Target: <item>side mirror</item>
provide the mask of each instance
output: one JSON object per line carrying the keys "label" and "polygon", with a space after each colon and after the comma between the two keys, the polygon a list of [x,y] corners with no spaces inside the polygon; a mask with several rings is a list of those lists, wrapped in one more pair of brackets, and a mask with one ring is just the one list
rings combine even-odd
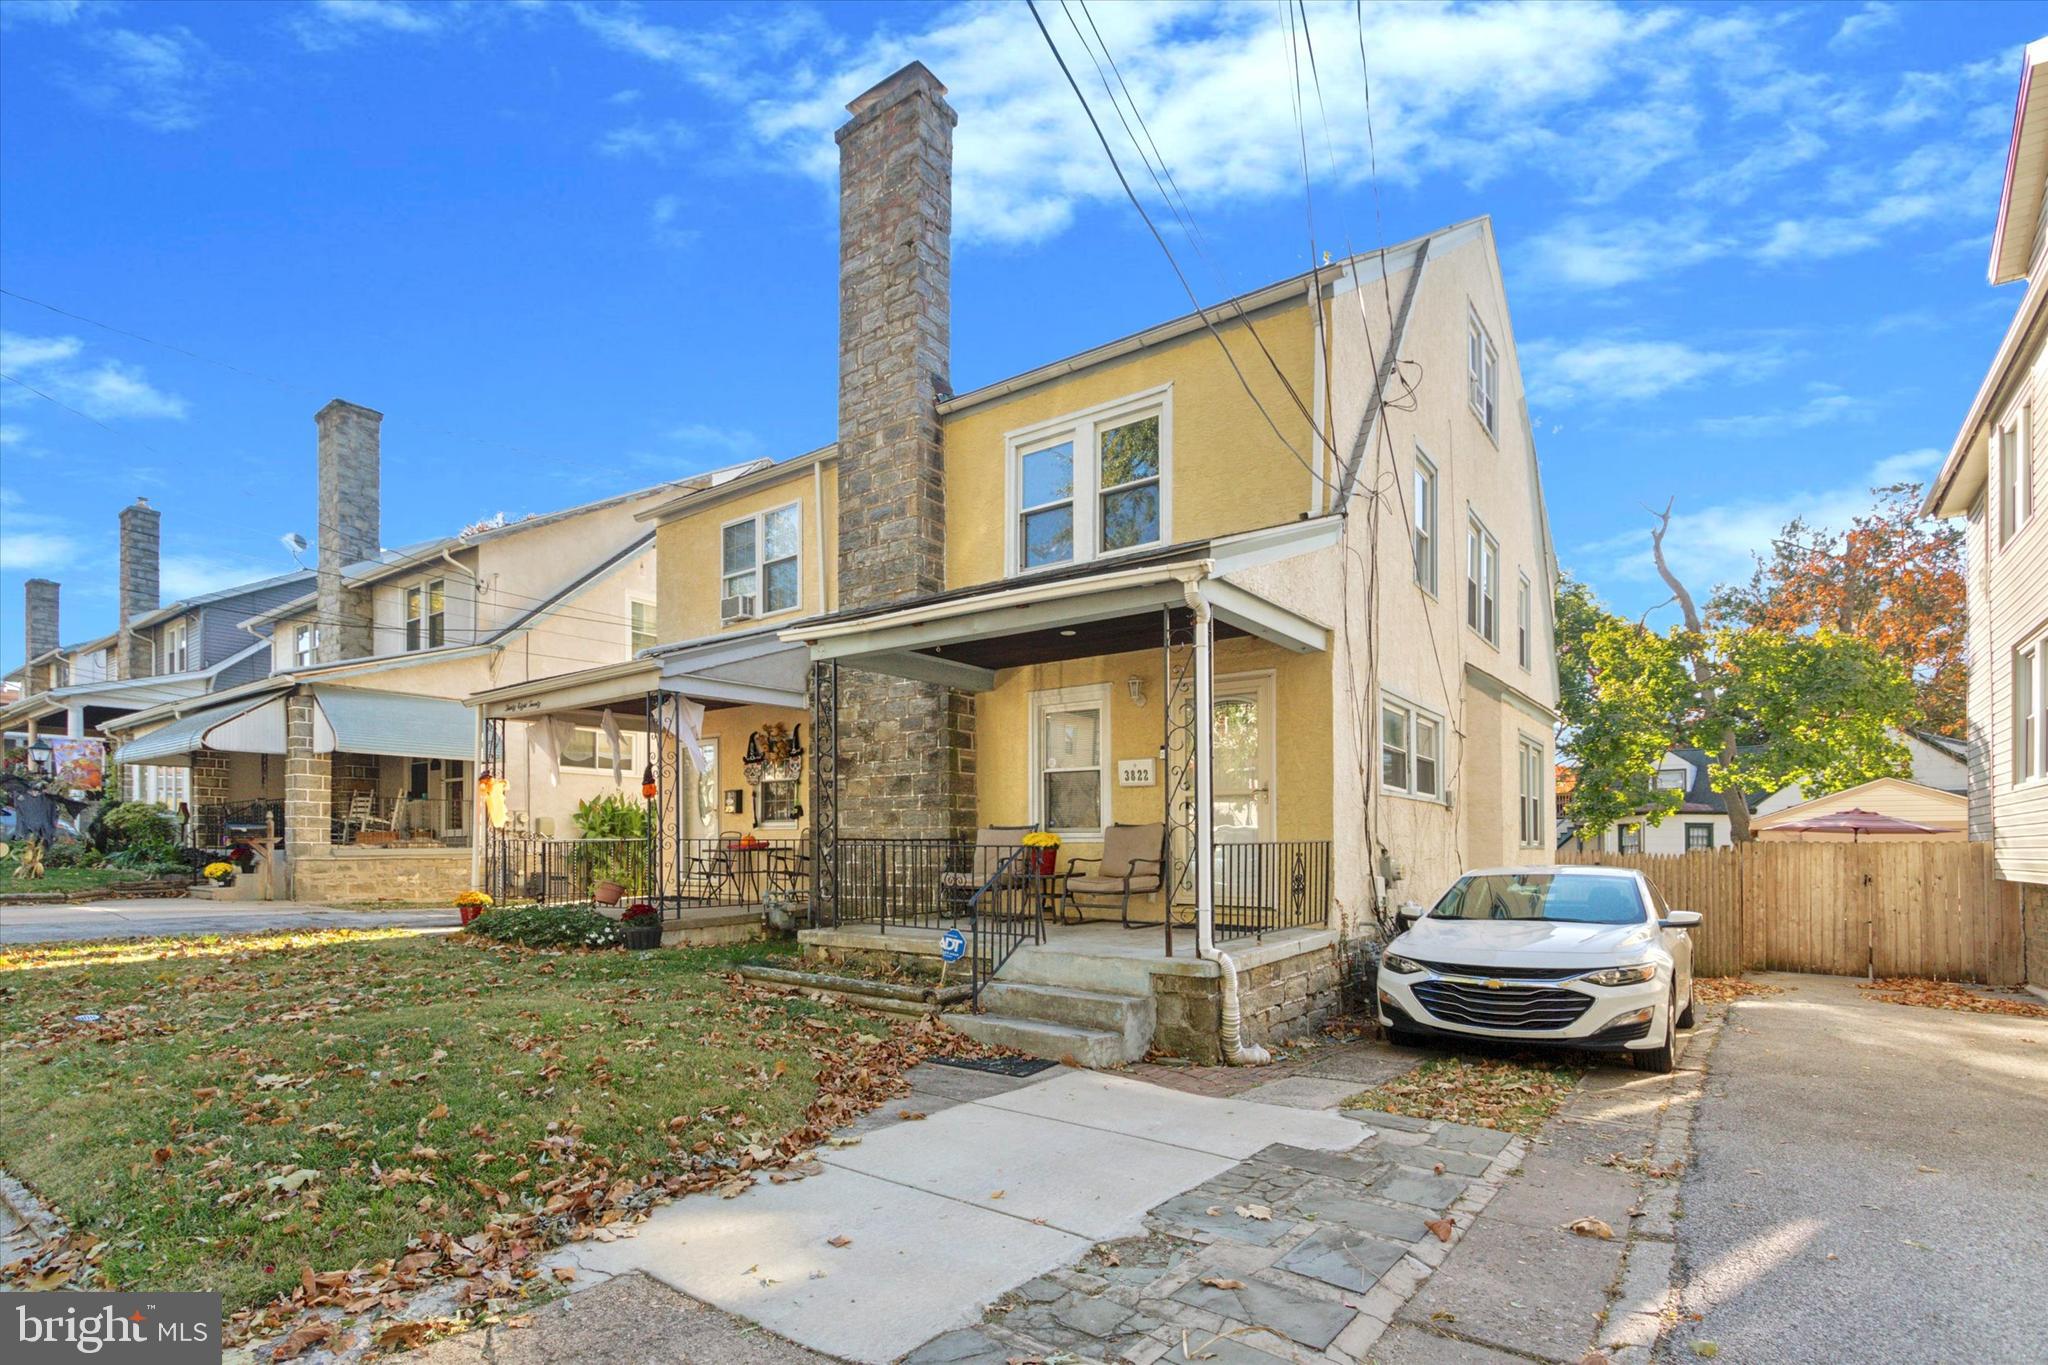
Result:
{"label": "side mirror", "polygon": [[1660,927],[1665,928],[1689,929],[1700,925],[1702,918],[1698,912],[1673,910],[1660,920]]}
{"label": "side mirror", "polygon": [[1421,919],[1425,913],[1422,907],[1413,902],[1408,902],[1396,909],[1395,918],[1397,925],[1404,930],[1411,927]]}

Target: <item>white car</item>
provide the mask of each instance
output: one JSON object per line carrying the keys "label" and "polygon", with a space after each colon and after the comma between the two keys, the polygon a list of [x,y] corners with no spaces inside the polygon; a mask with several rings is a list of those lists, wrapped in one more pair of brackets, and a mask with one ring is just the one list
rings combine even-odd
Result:
{"label": "white car", "polygon": [[1381,955],[1377,980],[1378,1020],[1395,1042],[1413,1042],[1427,1036],[1474,1038],[1625,1052],[1638,1068],[1667,1073],[1674,1065],[1677,1029],[1693,1024],[1693,953],[1687,929],[1701,922],[1698,913],[1669,910],[1643,874],[1622,868],[1521,866],[1471,871],[1460,878],[1430,910],[1392,940]]}

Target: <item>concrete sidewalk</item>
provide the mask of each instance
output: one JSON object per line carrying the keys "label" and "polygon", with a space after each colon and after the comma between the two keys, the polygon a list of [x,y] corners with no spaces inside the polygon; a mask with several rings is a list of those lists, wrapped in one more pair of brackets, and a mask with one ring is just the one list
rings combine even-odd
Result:
{"label": "concrete sidewalk", "polygon": [[854,1143],[821,1150],[824,1174],[784,1185],[763,1184],[732,1200],[687,1199],[660,1210],[631,1239],[574,1248],[570,1254],[583,1272],[608,1276],[635,1270],[816,1350],[858,1362],[888,1362],[942,1333],[980,1321],[984,1306],[1013,1285],[1078,1260],[1100,1241],[1142,1234],[1148,1210],[1227,1171],[1273,1142],[1326,1153],[1352,1148],[1372,1133],[1363,1123],[1337,1114],[1191,1096],[1115,1075],[1058,1069],[1024,1081],[962,1070],[938,1082],[961,1098],[938,1112],[894,1102],[870,1118]]}
{"label": "concrete sidewalk", "polygon": [[132,939],[310,929],[394,927],[453,930],[458,917],[452,907],[409,910],[349,910],[311,903],[212,902],[181,899],[108,900],[75,904],[0,907],[0,945],[97,939]]}

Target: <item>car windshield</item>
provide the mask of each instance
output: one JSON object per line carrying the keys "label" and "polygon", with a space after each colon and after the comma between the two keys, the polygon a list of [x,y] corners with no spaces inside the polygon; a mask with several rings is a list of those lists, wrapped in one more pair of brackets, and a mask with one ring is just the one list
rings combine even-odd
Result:
{"label": "car windshield", "polygon": [[1635,881],[1629,878],[1536,872],[1511,874],[1469,875],[1458,881],[1431,910],[1432,919],[1542,921],[1601,924],[1630,924],[1643,922],[1646,913]]}

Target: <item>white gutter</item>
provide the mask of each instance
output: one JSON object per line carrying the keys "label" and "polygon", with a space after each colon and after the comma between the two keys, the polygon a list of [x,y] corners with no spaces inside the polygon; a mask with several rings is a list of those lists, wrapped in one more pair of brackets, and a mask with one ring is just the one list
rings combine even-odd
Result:
{"label": "white gutter", "polygon": [[1312,278],[1309,288],[1308,302],[1311,315],[1313,362],[1312,430],[1310,483],[1307,513],[1311,518],[1320,515],[1323,509],[1323,471],[1327,463],[1324,456],[1326,417],[1326,370],[1325,355],[1326,335],[1319,279]]}

